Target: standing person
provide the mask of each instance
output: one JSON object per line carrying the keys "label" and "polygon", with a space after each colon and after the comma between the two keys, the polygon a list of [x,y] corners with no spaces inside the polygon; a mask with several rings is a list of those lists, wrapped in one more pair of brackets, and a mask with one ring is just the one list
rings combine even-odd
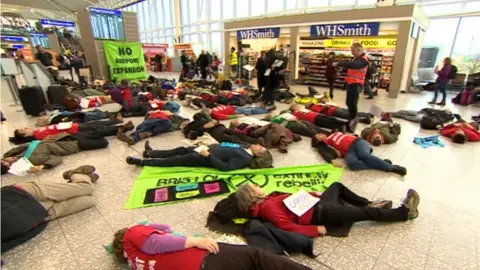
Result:
{"label": "standing person", "polygon": [[162,72],[162,55],[159,53],[157,53],[154,58],[155,66],[155,71],[158,72]]}
{"label": "standing person", "polygon": [[265,64],[267,69],[266,73],[270,68],[270,70],[269,74],[265,76],[265,89],[263,93],[264,105],[267,106],[272,106],[274,105],[275,97],[275,90],[278,84],[278,69],[275,65],[276,58],[275,51],[274,49],[270,49],[267,54],[266,57]]}
{"label": "standing person", "polygon": [[329,86],[330,91],[329,94],[330,98],[333,99],[334,97],[333,91],[334,89],[334,84],[337,74],[336,69],[334,66],[334,65],[336,58],[335,51],[334,53],[333,51],[328,54],[328,59],[326,63],[326,73],[325,73]]}
{"label": "standing person", "polygon": [[367,99],[373,99],[374,97],[374,93],[372,89],[372,83],[373,77],[376,73],[376,67],[375,63],[371,62],[373,63],[369,63],[365,79],[364,88],[364,94],[368,96]]}
{"label": "standing person", "polygon": [[209,62],[208,57],[204,50],[202,50],[200,55],[198,58],[198,66],[200,67],[201,75],[202,79],[206,79],[207,75],[207,68],[209,64]]}
{"label": "standing person", "polygon": [[48,67],[54,66],[53,62],[53,58],[51,54],[49,52],[45,51],[44,47],[40,45],[37,45],[36,48],[37,48],[37,52],[35,56],[35,59],[41,62],[43,66]]}
{"label": "standing person", "polygon": [[187,55],[185,49],[183,52],[182,50],[181,60],[180,58],[182,65],[183,73],[183,77],[187,77],[189,70],[189,59]]}
{"label": "standing person", "polygon": [[266,66],[265,59],[266,54],[265,51],[262,51],[260,56],[257,60],[255,67],[255,68],[257,71],[257,84],[259,92],[258,93],[258,97],[261,97],[262,95],[262,91],[265,86],[265,82],[266,78],[264,75],[267,68]]}
{"label": "standing person", "polygon": [[235,77],[237,76],[238,66],[238,58],[235,47],[231,47],[231,50],[229,62],[232,75],[231,73],[230,77]]}
{"label": "standing person", "polygon": [[354,133],[358,122],[357,116],[358,108],[358,103],[359,95],[362,90],[365,81],[365,77],[368,69],[369,61],[365,53],[364,53],[362,45],[358,43],[354,43],[351,47],[351,51],[354,58],[350,61],[345,61],[332,64],[335,66],[344,67],[348,69],[346,77],[347,89],[346,102],[349,112],[349,120],[348,125],[350,133]]}
{"label": "standing person", "polygon": [[213,57],[207,50],[206,52],[207,57],[208,61],[208,63],[210,66],[213,62]]}
{"label": "standing person", "polygon": [[81,82],[80,73],[80,69],[85,68],[85,62],[81,56],[81,53],[77,51],[74,56],[71,62],[75,72],[77,74],[79,82]]}
{"label": "standing person", "polygon": [[452,63],[451,58],[448,57],[444,59],[442,69],[438,70],[440,68],[436,65],[435,72],[438,76],[436,80],[436,84],[434,97],[433,97],[432,101],[428,102],[428,104],[435,104],[438,96],[438,93],[441,92],[442,94],[442,101],[436,104],[439,105],[444,106],[446,103],[446,89],[448,84],[450,80],[450,76],[452,69]]}

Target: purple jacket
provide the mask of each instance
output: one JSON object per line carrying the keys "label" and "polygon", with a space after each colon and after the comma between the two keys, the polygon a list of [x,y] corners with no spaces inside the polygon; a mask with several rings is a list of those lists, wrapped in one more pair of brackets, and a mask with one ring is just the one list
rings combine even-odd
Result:
{"label": "purple jacket", "polygon": [[122,104],[122,95],[121,90],[117,87],[115,87],[109,91],[109,93],[113,101],[117,103]]}
{"label": "purple jacket", "polygon": [[154,224],[156,223],[148,225],[156,230],[162,231],[168,234],[163,235],[157,234],[152,234],[146,238],[141,249],[144,253],[151,255],[160,254],[171,252],[179,251],[185,249],[186,237],[175,236],[167,233],[172,233],[170,226],[162,224]]}
{"label": "purple jacket", "polygon": [[436,82],[444,82],[444,83],[449,81],[450,80],[449,76],[450,76],[451,69],[451,65],[444,65],[441,70],[437,72],[438,78],[437,76]]}

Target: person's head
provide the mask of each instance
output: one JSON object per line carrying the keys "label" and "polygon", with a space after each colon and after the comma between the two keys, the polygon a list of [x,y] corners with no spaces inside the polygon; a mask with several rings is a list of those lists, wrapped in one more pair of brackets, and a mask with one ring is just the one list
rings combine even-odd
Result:
{"label": "person's head", "polygon": [[335,58],[335,51],[334,53],[333,51],[329,53],[328,56],[329,59],[334,58]]}
{"label": "person's head", "polygon": [[298,111],[299,109],[300,111],[300,106],[296,104],[293,104],[293,105],[289,107],[289,111],[294,112]]}
{"label": "person's head", "polygon": [[353,56],[358,57],[362,55],[363,53],[363,46],[359,43],[353,43],[351,46],[351,51]]}
{"label": "person's head", "polygon": [[249,167],[253,169],[270,168],[272,167],[273,159],[273,158],[270,152],[264,147],[258,144],[254,144],[249,147],[249,148],[253,155],[254,156]]}
{"label": "person's head", "polygon": [[266,54],[266,51],[261,51],[261,57],[264,58],[265,58]]}
{"label": "person's head", "polygon": [[245,213],[249,213],[251,208],[257,204],[263,202],[265,194],[262,188],[255,184],[249,183],[251,184],[244,184],[239,187],[235,193],[235,196],[237,200],[238,208],[241,212]]}
{"label": "person's head", "polygon": [[445,66],[446,65],[451,65],[452,63],[452,59],[450,57],[446,57],[443,62]]}
{"label": "person's head", "polygon": [[231,51],[232,53],[236,51],[236,48],[235,47],[231,47]]}
{"label": "person's head", "polygon": [[230,128],[234,128],[238,127],[241,123],[239,120],[235,119],[231,121],[230,124]]}
{"label": "person's head", "polygon": [[122,79],[120,82],[120,86],[123,88],[128,88],[130,87],[130,83],[128,79]]}
{"label": "person's head", "polygon": [[126,231],[127,233],[128,228],[123,228],[115,233],[114,235],[114,239],[112,245],[113,252],[115,257],[119,263],[123,264],[127,262],[127,260],[124,255],[124,238]]}
{"label": "person's head", "polygon": [[201,50],[201,54],[205,54],[205,50]]}
{"label": "person's head", "polygon": [[39,45],[37,45],[36,48],[38,52],[43,53],[45,52],[45,50],[43,46]]}
{"label": "person's head", "polygon": [[315,138],[320,141],[324,141],[328,136],[327,135],[322,133],[319,133],[315,135]]}
{"label": "person's head", "polygon": [[11,165],[19,159],[16,157],[9,157],[1,160],[1,175],[2,175],[6,174],[9,170]]}
{"label": "person's head", "polygon": [[22,139],[26,137],[34,136],[35,130],[36,129],[30,128],[22,128],[20,129],[16,129],[14,132],[14,137],[18,139]]}
{"label": "person's head", "polygon": [[309,109],[315,104],[311,103],[307,103],[306,105],[305,103],[305,108],[308,109]]}
{"label": "person's head", "polygon": [[368,137],[368,140],[371,144],[375,146],[379,146],[383,144],[384,143],[384,139],[379,130],[375,129]]}
{"label": "person's head", "polygon": [[463,130],[459,129],[459,130],[455,132],[452,138],[452,141],[455,143],[459,144],[463,144],[465,143],[467,139],[465,134]]}

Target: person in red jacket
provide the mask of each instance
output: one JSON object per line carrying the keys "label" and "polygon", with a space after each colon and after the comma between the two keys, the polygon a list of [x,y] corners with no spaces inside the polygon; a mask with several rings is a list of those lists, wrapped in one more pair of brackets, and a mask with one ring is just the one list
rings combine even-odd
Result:
{"label": "person in red jacket", "polygon": [[[348,120],[349,114],[348,110],[343,108],[338,107],[333,105],[329,105],[320,103],[316,104],[310,103],[305,105],[305,108],[310,110],[324,115],[329,116],[335,117]],[[357,117],[359,118],[359,122],[364,123],[368,125],[371,124],[372,118],[373,117],[371,114],[363,112],[358,112]]]}
{"label": "person in red jacket", "polygon": [[[328,229],[340,227],[356,222],[365,221],[378,221],[389,222],[404,221],[418,217],[419,194],[413,189],[408,190],[407,195],[400,207],[392,209],[392,201],[380,200],[373,202],[356,194],[339,182],[333,184],[322,194],[310,192],[310,194],[321,199],[318,203],[301,216],[298,216],[289,210],[283,201],[292,194],[274,193],[266,196],[262,188],[255,184],[245,184],[239,187],[235,194],[238,202],[238,207],[240,211],[247,213],[251,216],[263,219],[271,223],[280,229],[291,232],[296,232],[312,238],[325,235]],[[331,197],[334,196],[348,204],[345,205],[334,204]]]}
{"label": "person in red jacket", "polygon": [[122,81],[121,79],[120,86],[118,87],[121,91],[121,95],[122,105],[124,109],[128,109],[133,106],[132,93],[131,94],[130,84],[129,80],[125,79],[123,79]]}
{"label": "person in red jacket", "polygon": [[463,144],[467,141],[473,142],[480,141],[480,133],[475,126],[477,125],[475,122],[471,123],[466,123],[459,122],[445,126],[440,129],[440,134],[447,137],[451,138],[454,143]]}
{"label": "person in red jacket", "polygon": [[279,269],[292,270],[305,270],[311,269],[284,257],[264,251],[256,247],[241,245],[234,245],[217,243],[215,239],[199,237],[187,237],[174,235],[170,226],[162,224],[152,224],[148,225],[137,225],[127,228],[122,229],[115,233],[114,240],[112,245],[114,254],[119,263],[128,263],[130,269],[171,270],[175,269],[182,270],[215,270],[228,268],[229,270],[252,269],[264,269],[275,270]]}
{"label": "person in red jacket", "polygon": [[302,109],[299,105],[293,104],[289,109],[296,118],[296,119],[306,121],[316,125],[316,126],[328,128],[334,130],[339,130],[345,132],[347,128],[347,122],[316,112],[306,109]]}
{"label": "person in red jacket", "polygon": [[212,109],[208,109],[209,113],[210,113],[212,118],[218,120],[223,120],[234,119],[242,117],[246,115],[265,114],[272,111],[276,109],[276,107],[272,106],[268,108],[258,107],[236,107],[228,105],[221,105]]}

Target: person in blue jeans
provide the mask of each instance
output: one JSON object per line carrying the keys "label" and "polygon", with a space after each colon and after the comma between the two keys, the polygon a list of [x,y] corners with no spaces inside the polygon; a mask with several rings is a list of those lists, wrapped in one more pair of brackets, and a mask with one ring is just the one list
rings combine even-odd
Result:
{"label": "person in blue jeans", "polygon": [[120,140],[125,142],[129,145],[133,145],[139,141],[153,136],[159,135],[166,132],[170,131],[172,127],[172,123],[171,118],[173,114],[168,111],[151,111],[143,122],[139,124],[135,130],[132,134],[128,135],[124,132],[117,132],[117,138]]}
{"label": "person in blue jeans", "polygon": [[452,71],[452,62],[451,58],[448,57],[443,60],[444,65],[440,70],[438,66],[436,66],[435,71],[435,72],[438,76],[436,80],[436,84],[434,96],[432,101],[429,102],[429,104],[436,104],[436,100],[437,100],[438,94],[440,91],[442,94],[442,101],[438,103],[437,104],[438,105],[444,106],[446,103],[446,92],[448,84],[450,80],[450,75]]}
{"label": "person in blue jeans", "polygon": [[335,132],[329,135],[326,135],[322,133],[316,134],[312,139],[312,147],[316,148],[322,157],[328,162],[337,167],[344,167],[344,164],[338,159],[343,157],[347,165],[352,171],[372,169],[387,172],[392,172],[404,176],[407,172],[406,168],[398,165],[393,165],[391,160],[386,159],[382,159],[372,154],[372,149],[367,141],[356,136],[339,132]]}

